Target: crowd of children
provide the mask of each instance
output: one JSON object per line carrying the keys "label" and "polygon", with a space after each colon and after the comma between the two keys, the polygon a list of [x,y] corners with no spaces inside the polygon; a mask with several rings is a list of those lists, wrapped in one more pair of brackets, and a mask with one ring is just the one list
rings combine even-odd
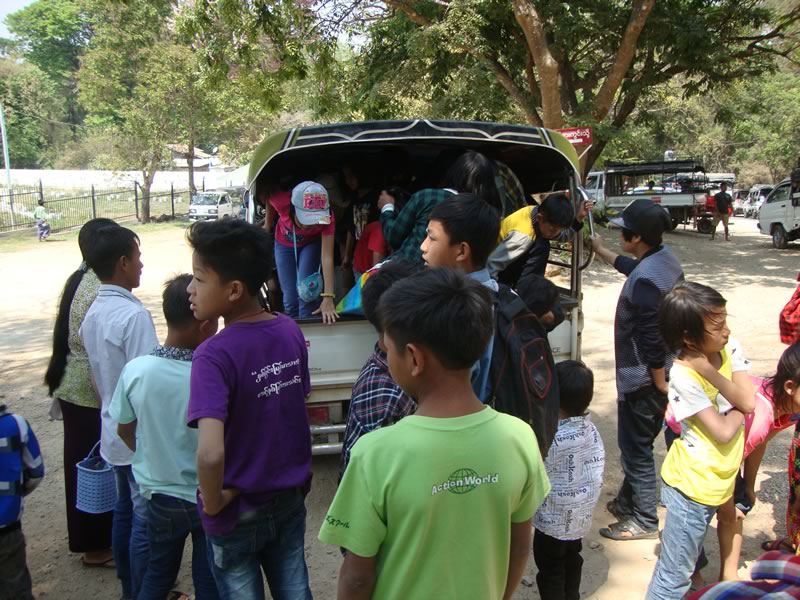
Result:
{"label": "crowd of children", "polygon": [[[366,241],[356,271],[373,269],[363,287],[362,308],[378,335],[375,347],[353,387],[337,491],[318,534],[320,541],[341,547],[344,556],[338,581],[338,598],[512,598],[533,552],[541,598],[577,600],[580,596],[582,538],[588,533],[604,479],[605,449],[589,412],[594,386],[593,371],[577,360],[553,364],[545,332],[558,324],[558,291],[540,272],[552,239],[578,230],[586,211],[561,193],[502,218],[505,197],[494,186],[494,165],[480,154],[470,152],[457,159],[447,179],[453,187],[417,191],[401,211],[393,204],[402,192],[376,194],[354,170],[344,174],[354,198],[342,252],[353,261],[371,226],[386,236],[382,244]],[[74,327],[86,360],[98,398],[100,455],[114,470],[118,490],[111,531],[111,547],[123,598],[154,600],[185,597],[173,590],[187,537],[192,537],[192,575],[197,599],[264,599],[264,578],[274,599],[312,598],[305,557],[306,497],[311,485],[311,436],[305,401],[310,392],[308,349],[295,318],[319,314],[333,324],[333,259],[336,224],[324,186],[308,181],[266,193],[267,227],[232,220],[193,224],[186,237],[192,250],[192,273],[175,276],[165,284],[162,298],[168,336],[159,344],[150,314],[134,295],[143,267],[137,234],[112,222],[92,223],[82,247],[86,264],[69,282],[56,330],[62,346]],[[661,209],[648,200],[636,200],[619,217],[623,250],[635,258],[616,255],[594,239],[597,254],[627,276],[618,304],[615,331],[620,446],[625,482],[608,509],[619,520],[600,532],[614,541],[658,536],[653,445],[667,415],[674,432],[660,475],[662,502],[667,508],[659,556],[646,597],[681,599],[703,565],[703,543],[711,518],[718,515],[722,578],[734,578],[741,545],[741,516],[755,501],[755,476],[766,442],[800,410],[800,343],[785,350],[776,375],[758,390],[748,375],[750,363],[727,327],[726,300],[712,288],[684,280],[681,266],[660,238],[667,226]],[[0,483],[8,483],[15,494],[0,494],[0,581],[31,597],[20,528],[21,500],[45,474],[35,437],[25,421],[0,409],[0,441],[17,452],[10,462],[0,451]],[[548,389],[558,406],[534,413],[545,425],[498,402],[497,359],[509,342],[498,328],[508,297],[501,274],[516,288],[546,358],[531,374],[545,390],[530,389],[545,404]],[[97,278],[96,292],[76,323],[68,319],[79,285],[88,271]],[[276,263],[287,314],[271,311],[260,295]],[[57,390],[64,366],[47,381]]]}

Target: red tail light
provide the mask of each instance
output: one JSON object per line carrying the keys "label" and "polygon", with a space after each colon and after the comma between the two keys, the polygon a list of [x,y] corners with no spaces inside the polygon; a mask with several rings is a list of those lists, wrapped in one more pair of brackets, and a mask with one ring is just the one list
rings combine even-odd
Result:
{"label": "red tail light", "polygon": [[330,412],[328,406],[308,406],[307,409],[310,425],[322,425],[330,423]]}

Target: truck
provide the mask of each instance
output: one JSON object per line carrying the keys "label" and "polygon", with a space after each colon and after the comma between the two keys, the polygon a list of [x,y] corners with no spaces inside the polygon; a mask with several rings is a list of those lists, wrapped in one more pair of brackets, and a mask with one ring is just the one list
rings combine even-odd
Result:
{"label": "truck", "polygon": [[[305,178],[335,183],[343,165],[368,159],[370,164],[401,165],[404,170],[419,174],[413,181],[424,182],[423,173],[464,151],[474,150],[508,166],[518,178],[530,203],[536,194],[565,190],[576,203],[583,197],[580,188],[580,161],[572,145],[557,132],[541,128],[493,123],[417,119],[404,121],[379,121],[321,125],[289,129],[269,136],[256,148],[250,165],[246,185],[249,198],[259,198],[258,190],[274,185],[288,172],[299,173]],[[297,320],[308,347],[311,385],[307,406],[312,432],[312,450],[314,454],[336,454],[341,452],[352,387],[377,342],[377,333],[368,321],[361,317],[343,316],[335,325],[323,325],[319,318]],[[561,269],[563,274],[558,282],[566,320],[548,336],[555,360],[579,359],[583,318],[581,307],[581,272],[591,263],[591,255],[585,255],[583,236],[577,235],[571,242],[558,245],[550,262]],[[249,202],[246,218],[251,223],[258,221],[256,202]],[[339,191],[328,190],[333,198]]]}
{"label": "truck", "polygon": [[760,209],[758,217],[758,229],[763,234],[771,236],[774,249],[786,249],[789,242],[800,239],[800,166],[792,171],[791,176],[780,183],[770,192]]}
{"label": "truck", "polygon": [[[692,159],[644,162],[605,162],[602,195],[598,194],[596,209],[603,217],[617,216],[630,203],[639,198],[647,198],[660,205],[668,212],[673,229],[682,224],[691,224],[701,230],[705,225],[704,218],[707,194],[707,182],[703,165]],[[710,218],[707,226],[710,231]]]}

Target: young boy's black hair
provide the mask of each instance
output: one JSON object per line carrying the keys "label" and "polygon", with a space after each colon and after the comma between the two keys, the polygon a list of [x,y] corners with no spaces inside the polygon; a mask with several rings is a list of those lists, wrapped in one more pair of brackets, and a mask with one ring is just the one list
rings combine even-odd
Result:
{"label": "young boy's black hair", "polygon": [[569,198],[564,193],[555,193],[547,196],[539,207],[539,212],[548,223],[563,229],[571,226],[575,220],[575,211]]}
{"label": "young boy's black hair", "polygon": [[706,335],[706,325],[704,319],[724,308],[727,302],[721,294],[712,288],[695,282],[684,281],[679,283],[665,296],[660,310],[659,321],[661,334],[668,347],[674,350],[679,350],[686,342],[700,347]]}
{"label": "young boy's black hair", "polygon": [[139,243],[139,238],[136,233],[129,229],[115,224],[99,228],[94,232],[95,242],[93,250],[85,257],[87,264],[95,273],[101,281],[108,280],[112,278],[120,257],[131,257],[136,247]]}
{"label": "young boy's black hair", "polygon": [[[649,246],[654,248],[660,246],[663,241],[663,237],[661,234],[651,233],[640,235],[640,239]],[[621,233],[626,242],[631,242],[634,236],[639,235],[627,228],[622,228]]]}
{"label": "young boy's black hair", "polygon": [[402,350],[409,342],[428,349],[447,370],[467,370],[482,356],[493,332],[492,299],[487,288],[452,269],[442,268],[427,269],[392,285],[383,295],[379,303],[378,312],[383,331],[389,334],[398,348]]}
{"label": "young boy's black hair", "polygon": [[168,325],[172,327],[182,328],[195,321],[194,315],[191,306],[187,289],[193,278],[192,274],[179,274],[165,282],[162,297],[162,308],[165,319]]}
{"label": "young boy's black hair", "polygon": [[593,373],[582,361],[567,360],[556,364],[556,368],[558,379],[560,399],[560,409],[569,417],[581,416],[585,413],[593,397]]}
{"label": "young boy's black hair", "polygon": [[434,220],[440,223],[447,234],[451,245],[462,243],[468,243],[471,251],[473,266],[478,269],[484,268],[488,257],[497,245],[501,223],[499,215],[496,209],[474,194],[466,193],[460,193],[445,200],[432,209],[429,215],[429,220]]}
{"label": "young boy's black hair", "polygon": [[417,263],[406,259],[392,259],[384,264],[375,274],[370,275],[362,290],[362,307],[366,318],[379,332],[383,332],[378,313],[378,307],[381,296],[394,284],[420,271],[423,267]]}
{"label": "young boy's black hair", "polygon": [[221,281],[226,282],[237,280],[244,282],[250,296],[257,296],[260,288],[272,274],[273,252],[270,235],[262,228],[239,220],[230,219],[205,222],[198,222],[191,226],[187,233],[187,240],[202,262],[217,274]]}
{"label": "young boy's black hair", "polygon": [[530,274],[520,279],[517,285],[516,290],[531,312],[540,318],[549,312],[553,311],[559,301],[559,292],[557,287],[549,280],[542,276],[535,274]]}

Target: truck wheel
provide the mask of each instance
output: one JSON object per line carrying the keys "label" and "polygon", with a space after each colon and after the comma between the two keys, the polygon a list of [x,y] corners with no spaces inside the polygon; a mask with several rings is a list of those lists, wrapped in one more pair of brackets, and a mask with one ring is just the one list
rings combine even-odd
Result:
{"label": "truck wheel", "polygon": [[681,218],[679,217],[672,216],[671,219],[672,230],[674,230],[679,226],[681,222]]}
{"label": "truck wheel", "polygon": [[696,226],[699,233],[704,234],[709,234],[712,229],[712,223],[710,219],[705,216],[697,221],[697,225]]}
{"label": "truck wheel", "polygon": [[774,248],[779,249],[786,249],[788,246],[788,240],[786,232],[781,224],[775,224],[772,229],[772,239]]}

